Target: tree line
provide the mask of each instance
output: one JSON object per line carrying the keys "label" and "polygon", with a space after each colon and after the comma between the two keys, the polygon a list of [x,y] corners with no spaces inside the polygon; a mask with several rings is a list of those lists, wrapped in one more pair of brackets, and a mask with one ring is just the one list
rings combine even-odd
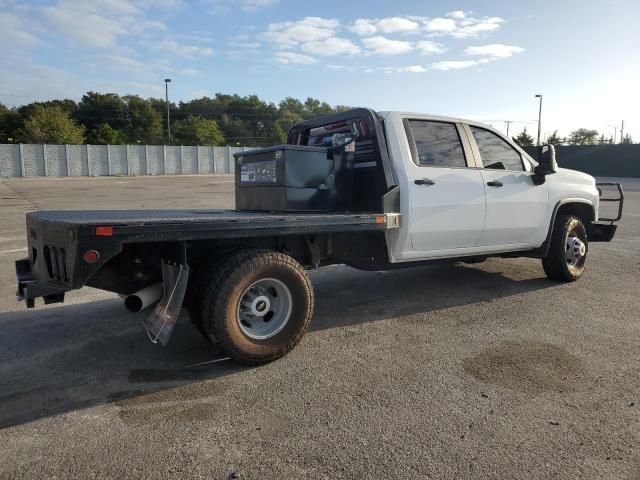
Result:
{"label": "tree line", "polygon": [[185,102],[169,103],[171,138],[169,142],[166,124],[166,100],[151,98],[145,99],[135,95],[120,95],[113,93],[86,92],[79,102],[70,99],[35,102],[10,109],[0,103],[0,143],[99,144],[162,144],[169,143],[179,145],[242,145],[261,146],[285,143],[288,130],[292,125],[306,119],[348,110],[347,106],[333,106],[313,98],[307,98],[305,102],[289,97],[276,104],[262,100],[256,95],[245,96],[217,94],[213,97],[203,97]]}
{"label": "tree line", "polygon": [[[580,128],[572,131],[568,137],[559,137],[557,129],[551,135],[546,138],[543,143],[555,145],[585,145],[608,144],[612,144],[616,143],[613,137],[608,137],[594,129]],[[515,137],[511,137],[520,147],[534,146],[534,139],[527,131],[526,126],[521,133]],[[627,132],[619,143],[626,144],[633,144],[633,139]]]}
{"label": "tree line", "polygon": [[[310,97],[303,102],[289,96],[277,104],[262,100],[256,95],[245,96],[218,94],[169,105],[171,124],[171,140],[166,127],[166,101],[161,99],[111,93],[86,92],[79,102],[70,99],[35,102],[10,109],[0,103],[0,143],[99,144],[159,144],[170,143],[178,145],[241,145],[262,146],[285,143],[288,130],[292,125],[306,119],[348,110],[350,107],[342,105],[333,106]],[[543,141],[552,144],[589,145],[615,143],[612,138],[607,138],[596,130],[580,127],[567,137],[559,137],[557,130]],[[532,146],[535,140],[525,129],[512,139],[521,146]],[[627,133],[620,143],[633,143],[631,136]]]}

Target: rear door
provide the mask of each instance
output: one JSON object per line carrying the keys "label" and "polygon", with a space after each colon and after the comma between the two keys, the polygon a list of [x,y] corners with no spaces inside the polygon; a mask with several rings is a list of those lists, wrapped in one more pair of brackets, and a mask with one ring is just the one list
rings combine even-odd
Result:
{"label": "rear door", "polygon": [[467,144],[461,141],[462,125],[441,121],[417,119],[405,119],[404,124],[413,162],[406,162],[410,193],[409,198],[410,202],[409,217],[411,245],[415,252],[436,253],[440,250],[462,249],[474,247],[481,236],[484,227],[485,205],[485,189],[482,175],[473,163],[473,157]]}
{"label": "rear door", "polygon": [[518,245],[525,247],[536,247],[542,232],[546,235],[546,217],[548,206],[548,190],[542,186],[537,186],[533,183],[531,167],[526,164],[519,151],[504,139],[490,130],[475,126],[466,126],[474,151],[481,161],[483,167],[481,173],[486,186],[486,208],[484,232],[478,243],[479,246]]}

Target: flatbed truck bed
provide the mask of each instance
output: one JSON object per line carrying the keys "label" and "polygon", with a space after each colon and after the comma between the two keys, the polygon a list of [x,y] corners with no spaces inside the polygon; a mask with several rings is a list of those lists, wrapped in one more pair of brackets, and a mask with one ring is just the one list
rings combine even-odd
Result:
{"label": "flatbed truck bed", "polygon": [[[64,292],[87,285],[111,290],[124,295],[130,294],[152,278],[160,281],[159,272],[152,273],[141,270],[114,280],[114,276],[109,274],[109,261],[124,252],[131,261],[142,263],[140,259],[155,251],[157,259],[182,264],[211,255],[212,242],[231,242],[235,239],[252,239],[258,243],[276,239],[282,242],[287,237],[308,239],[335,233],[362,232],[382,232],[400,225],[399,214],[325,212],[295,213],[259,212],[228,210],[117,210],[39,211],[27,214],[26,219],[31,258],[17,264],[18,282],[18,298],[26,300],[28,307],[32,307],[36,298],[43,297],[46,304],[63,301]],[[112,271],[118,271],[118,264],[113,264]],[[144,248],[144,256],[139,252],[139,248]],[[187,260],[187,248],[191,252]]]}
{"label": "flatbed truck bed", "polygon": [[305,213],[295,213],[259,212],[228,210],[194,209],[196,210],[98,210],[76,211],[40,211],[27,214],[27,223],[31,228],[45,224],[62,229],[72,230],[84,235],[95,235],[96,228],[109,227],[109,236],[117,236],[123,241],[165,241],[245,237],[260,234],[297,234],[319,232],[365,231],[383,230],[387,229],[387,215],[376,213],[313,212]]}

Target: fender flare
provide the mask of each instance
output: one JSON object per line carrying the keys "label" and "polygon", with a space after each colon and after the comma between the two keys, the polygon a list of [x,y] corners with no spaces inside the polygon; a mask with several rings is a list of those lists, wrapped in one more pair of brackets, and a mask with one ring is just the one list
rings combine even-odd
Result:
{"label": "fender flare", "polygon": [[[575,203],[579,203],[587,205],[592,209],[594,220],[595,218],[595,210],[592,202],[582,198],[566,198],[558,201],[554,207],[551,217],[546,238],[540,247],[535,250],[535,256],[542,258],[547,255],[550,247],[550,243],[558,211],[564,205]],[[589,230],[589,224],[584,226]]]}

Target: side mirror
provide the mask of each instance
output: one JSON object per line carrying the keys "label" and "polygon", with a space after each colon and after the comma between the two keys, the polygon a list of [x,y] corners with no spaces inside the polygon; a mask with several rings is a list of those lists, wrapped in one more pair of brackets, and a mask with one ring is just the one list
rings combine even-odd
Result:
{"label": "side mirror", "polygon": [[534,170],[534,182],[537,185],[543,184],[546,176],[557,172],[558,168],[555,153],[555,147],[552,145],[544,145],[539,147],[538,158],[538,164]]}

